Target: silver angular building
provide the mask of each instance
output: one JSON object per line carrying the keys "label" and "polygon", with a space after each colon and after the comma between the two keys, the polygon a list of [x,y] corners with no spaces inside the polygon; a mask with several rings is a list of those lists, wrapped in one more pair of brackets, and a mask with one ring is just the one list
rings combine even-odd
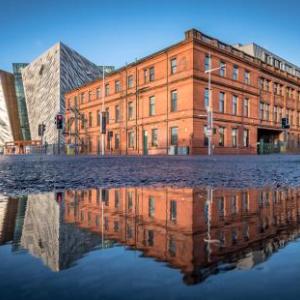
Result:
{"label": "silver angular building", "polygon": [[[43,123],[46,127],[43,140],[49,144],[56,144],[58,140],[58,131],[55,124],[55,116],[59,113],[64,114],[65,108],[64,97],[64,93],[69,90],[74,89],[88,82],[96,79],[102,74],[100,68],[64,44],[60,42],[52,47],[22,70],[22,76],[29,120],[31,137],[32,140],[37,140],[41,138],[38,135],[38,125]],[[63,135],[60,139],[63,140]]]}

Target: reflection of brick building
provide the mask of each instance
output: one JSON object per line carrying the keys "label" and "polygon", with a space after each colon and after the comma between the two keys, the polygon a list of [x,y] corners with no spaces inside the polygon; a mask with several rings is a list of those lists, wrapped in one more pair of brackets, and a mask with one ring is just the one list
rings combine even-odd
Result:
{"label": "reflection of brick building", "polygon": [[[84,145],[83,149],[91,153],[100,153],[101,144],[99,112],[102,111],[102,95],[105,95],[105,106],[107,129],[105,141],[106,152],[120,154],[167,154],[171,146],[182,147],[182,153],[189,148],[191,154],[207,153],[207,132],[208,76],[204,70],[227,66],[212,73],[212,105],[214,116],[213,144],[217,153],[256,153],[257,142],[263,141],[271,146],[278,145],[284,141],[284,146],[288,141],[290,147],[297,147],[300,142],[300,104],[300,72],[292,74],[286,69],[262,57],[255,57],[196,30],[192,29],[185,33],[185,39],[178,43],[123,67],[110,74],[103,83],[101,78],[65,94],[67,111],[66,116],[67,130],[70,134],[66,141],[74,145],[77,136],[80,140],[76,142]],[[291,127],[286,136],[281,126],[282,117],[288,117]]]}
{"label": "reflection of brick building", "polygon": [[224,261],[234,263],[236,267],[249,268],[263,260],[280,246],[272,238],[276,237],[278,241],[286,241],[299,234],[298,224],[300,212],[300,198],[297,191],[245,190],[223,190],[209,191],[198,189],[148,188],[122,188],[120,189],[96,189],[80,191],[68,191],[65,195],[65,221],[76,224],[81,227],[103,235],[104,239],[111,239],[135,249],[141,250],[143,254],[168,263],[173,266],[181,269],[185,275],[185,281],[190,282],[199,281],[218,268],[218,263]]}

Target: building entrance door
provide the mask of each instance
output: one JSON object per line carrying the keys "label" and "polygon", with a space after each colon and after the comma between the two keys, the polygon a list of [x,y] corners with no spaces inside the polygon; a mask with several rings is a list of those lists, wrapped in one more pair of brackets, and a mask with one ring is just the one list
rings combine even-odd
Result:
{"label": "building entrance door", "polygon": [[143,133],[143,155],[147,155],[148,153],[148,135],[147,131],[144,130]]}

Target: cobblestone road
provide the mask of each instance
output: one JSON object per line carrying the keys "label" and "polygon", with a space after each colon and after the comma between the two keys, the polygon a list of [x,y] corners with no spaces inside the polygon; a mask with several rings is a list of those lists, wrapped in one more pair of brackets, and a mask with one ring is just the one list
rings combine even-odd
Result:
{"label": "cobblestone road", "polygon": [[192,157],[94,157],[88,157],[20,156],[0,157],[0,193],[18,194],[31,192],[48,191],[55,189],[82,188],[102,186],[109,187],[117,186],[164,185],[195,187],[208,185],[218,187],[254,187],[271,185],[276,187],[293,186],[300,186],[300,155],[269,155],[267,156],[216,156],[209,158],[204,156]]}

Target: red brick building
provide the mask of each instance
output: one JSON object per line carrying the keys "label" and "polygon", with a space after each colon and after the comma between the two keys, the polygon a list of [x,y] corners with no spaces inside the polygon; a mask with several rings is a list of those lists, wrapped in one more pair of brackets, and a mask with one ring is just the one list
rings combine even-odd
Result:
{"label": "red brick building", "polygon": [[[66,94],[66,141],[70,144],[80,144],[80,151],[96,154],[101,150],[100,116],[103,100],[107,118],[107,128],[105,136],[105,152],[115,154],[167,154],[171,152],[197,154],[207,153],[207,133],[208,77],[204,70],[223,67],[211,73],[212,83],[211,92],[214,126],[212,141],[215,153],[257,153],[257,143],[262,142],[272,149],[297,149],[300,142],[300,78],[237,49],[193,29],[185,32],[185,40],[110,73],[104,80],[96,80]],[[291,129],[283,130],[281,124],[282,117],[288,117]]]}

